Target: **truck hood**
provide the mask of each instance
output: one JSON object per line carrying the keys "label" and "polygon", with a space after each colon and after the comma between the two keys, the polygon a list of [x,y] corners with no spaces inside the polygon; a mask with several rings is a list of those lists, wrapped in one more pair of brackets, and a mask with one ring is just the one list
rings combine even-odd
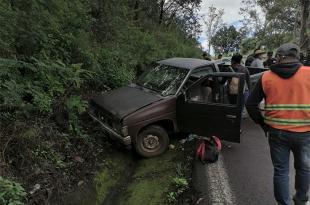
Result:
{"label": "truck hood", "polygon": [[161,97],[154,94],[146,91],[142,89],[144,88],[126,86],[120,88],[98,96],[92,99],[92,103],[93,103],[116,116],[120,119],[148,105],[158,101],[162,99]]}

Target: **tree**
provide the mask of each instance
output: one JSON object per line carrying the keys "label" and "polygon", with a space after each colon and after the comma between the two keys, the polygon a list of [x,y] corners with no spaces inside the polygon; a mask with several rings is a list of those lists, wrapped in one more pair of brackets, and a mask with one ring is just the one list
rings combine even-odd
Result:
{"label": "tree", "polygon": [[222,25],[223,20],[222,19],[224,13],[224,9],[218,9],[213,6],[212,5],[209,9],[208,13],[204,20],[204,21],[206,28],[206,34],[205,32],[208,42],[208,53],[210,53],[211,47],[211,42],[212,38]]}
{"label": "tree", "polygon": [[300,39],[300,44],[301,50],[306,51],[307,53],[308,59],[310,55],[310,41],[309,20],[310,0],[300,0],[301,6],[301,20]]}
{"label": "tree", "polygon": [[262,9],[265,13],[265,16],[267,23],[268,28],[272,28],[275,31],[284,33],[291,32],[295,31],[298,26],[299,22],[299,8],[298,1],[294,0],[257,0],[257,3]]}
{"label": "tree", "polygon": [[300,15],[298,1],[294,0],[243,0],[242,2],[243,6],[240,10],[240,14],[244,16],[243,23],[244,28],[250,36],[255,38],[255,41],[245,41],[243,45],[247,47],[246,42],[256,43],[255,48],[259,47],[264,46],[268,49],[272,50],[279,46],[285,42],[289,42],[297,38],[300,25],[300,21],[299,17]]}
{"label": "tree", "polygon": [[244,38],[244,34],[241,32],[237,31],[235,27],[233,26],[223,26],[222,28],[218,30],[214,36],[212,37],[211,42],[212,45],[215,50],[215,53],[223,53],[227,54],[230,52],[239,52],[240,47],[242,39]]}
{"label": "tree", "polygon": [[167,26],[169,26],[173,24],[177,25],[190,37],[198,37],[201,31],[200,26],[199,20],[200,20],[198,13],[201,4],[201,0],[159,0],[158,5],[159,8],[158,21],[159,24],[163,24]]}

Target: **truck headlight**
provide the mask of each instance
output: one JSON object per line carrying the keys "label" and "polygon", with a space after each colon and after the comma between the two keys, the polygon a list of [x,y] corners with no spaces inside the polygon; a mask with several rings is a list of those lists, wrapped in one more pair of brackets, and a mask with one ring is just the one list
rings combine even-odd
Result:
{"label": "truck headlight", "polygon": [[121,129],[121,131],[123,135],[124,136],[128,136],[128,127],[127,126],[123,126]]}

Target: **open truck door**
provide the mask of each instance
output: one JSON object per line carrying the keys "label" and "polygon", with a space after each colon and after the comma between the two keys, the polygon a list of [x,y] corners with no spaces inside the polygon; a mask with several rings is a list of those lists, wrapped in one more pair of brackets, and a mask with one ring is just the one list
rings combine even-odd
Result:
{"label": "open truck door", "polygon": [[[208,75],[197,81],[178,97],[177,102],[177,121],[179,129],[184,132],[191,133],[203,136],[209,136],[213,135],[217,136],[222,140],[233,142],[240,142],[240,131],[241,117],[244,101],[244,74],[236,73],[217,73]],[[235,88],[231,88],[233,80]]]}

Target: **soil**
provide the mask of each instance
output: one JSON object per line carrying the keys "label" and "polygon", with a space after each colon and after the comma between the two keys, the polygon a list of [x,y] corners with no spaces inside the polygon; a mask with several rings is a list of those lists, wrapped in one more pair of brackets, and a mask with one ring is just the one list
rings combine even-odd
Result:
{"label": "soil", "polygon": [[[167,197],[168,192],[174,192],[178,189],[173,183],[173,177],[183,177],[190,181],[192,155],[193,148],[192,143],[181,144],[178,138],[171,140],[175,147],[157,158],[145,159],[137,156],[134,152],[112,142],[104,135],[98,126],[85,116],[83,122],[87,122],[83,126],[84,133],[76,135],[66,134],[60,131],[56,125],[48,121],[22,123],[15,127],[1,127],[0,132],[1,143],[0,150],[2,154],[0,160],[0,174],[22,184],[27,193],[26,204],[35,205],[68,205],[72,204],[77,205],[89,204],[108,205],[164,204],[168,204]],[[196,200],[194,191],[189,188],[183,193],[178,195],[178,199],[169,204],[193,204]]]}
{"label": "soil", "polygon": [[[177,200],[171,203],[167,202],[167,196],[169,192],[176,192],[178,188],[173,183],[173,178],[178,177],[185,177],[190,183],[191,175],[191,163],[193,158],[188,156],[192,149],[191,143],[180,144],[177,138],[171,142],[175,145],[175,149],[169,150],[162,155],[155,158],[147,159],[143,159],[130,151],[126,152],[114,148],[109,158],[113,160],[104,165],[100,168],[92,181],[86,187],[83,187],[68,196],[66,205],[82,205],[87,204],[110,205],[127,205],[146,204],[150,205],[175,204],[194,204],[195,198],[195,194],[190,187],[183,193],[179,195]],[[81,193],[89,193],[82,196],[83,200],[80,199]]]}

